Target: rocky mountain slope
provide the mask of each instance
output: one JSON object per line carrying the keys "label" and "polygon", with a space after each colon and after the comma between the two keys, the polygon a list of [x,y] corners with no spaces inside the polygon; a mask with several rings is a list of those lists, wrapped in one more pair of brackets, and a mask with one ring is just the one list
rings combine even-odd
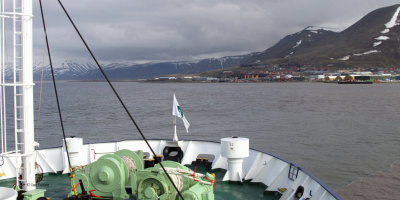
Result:
{"label": "rocky mountain slope", "polygon": [[[388,7],[381,8],[371,12],[354,24],[341,32],[337,33],[321,31],[321,36],[316,37],[312,34],[315,30],[311,30],[306,29],[298,33],[286,37],[272,47],[261,53],[251,57],[245,62],[250,63],[272,63],[277,64],[286,63],[290,63],[313,66],[356,67],[395,67],[400,66],[400,4]],[[309,42],[305,42],[305,34],[310,38]],[[285,48],[279,48],[285,45]]]}
{"label": "rocky mountain slope", "polygon": [[334,36],[338,34],[338,33],[320,28],[310,26],[296,33],[286,36],[273,46],[264,51],[257,54],[248,58],[244,63],[256,63],[267,60],[283,58],[288,59],[298,54],[297,52],[301,51],[308,48],[318,45],[329,38]]}

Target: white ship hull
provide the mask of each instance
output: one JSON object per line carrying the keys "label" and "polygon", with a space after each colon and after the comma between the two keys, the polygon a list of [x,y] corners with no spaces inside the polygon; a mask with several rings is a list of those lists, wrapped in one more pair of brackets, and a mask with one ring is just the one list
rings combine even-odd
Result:
{"label": "white ship hull", "polygon": [[[294,196],[297,188],[300,186],[304,187],[304,194],[301,199],[311,199],[326,200],[343,199],[325,184],[310,173],[299,166],[284,159],[271,154],[250,148],[249,157],[243,160],[243,171],[245,175],[244,179],[253,182],[266,184],[266,191],[279,191],[283,194],[280,199],[296,199]],[[127,141],[89,144],[83,145],[79,154],[75,159],[81,165],[87,165],[97,160],[103,155],[115,152],[122,149],[128,149],[133,151],[142,150],[145,152],[151,152],[143,140],[129,140]],[[181,163],[185,165],[188,165],[195,161],[199,154],[208,154],[216,156],[212,163],[212,168],[215,169],[219,168],[224,169],[228,169],[228,164],[227,159],[221,156],[220,152],[221,150],[220,143],[208,141],[179,141],[179,145],[184,152],[184,156]],[[57,148],[44,149],[36,151],[36,161],[42,168],[44,173],[56,173],[58,172],[69,173],[68,163],[65,148],[59,147]],[[16,158],[10,154],[4,157],[4,164],[0,169],[5,175],[0,178],[0,180],[15,178],[16,168]],[[171,141],[165,140],[149,140],[150,145],[158,154],[162,154],[163,148]],[[289,171],[296,172],[297,176],[290,176]]]}

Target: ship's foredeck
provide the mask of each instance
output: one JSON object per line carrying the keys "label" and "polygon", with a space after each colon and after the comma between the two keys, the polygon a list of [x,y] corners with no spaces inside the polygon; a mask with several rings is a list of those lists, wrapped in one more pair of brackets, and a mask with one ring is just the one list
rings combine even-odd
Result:
{"label": "ship's foredeck", "polygon": [[[210,171],[216,174],[217,182],[217,186],[214,190],[215,200],[238,199],[257,199],[272,200],[279,199],[281,195],[275,192],[264,192],[265,188],[265,185],[261,183],[252,183],[247,181],[243,183],[234,183],[222,182],[222,179],[226,171],[221,169],[218,169]],[[64,199],[71,190],[70,187],[70,180],[68,174],[56,174],[52,173],[50,174],[45,174],[42,181],[38,185],[37,183],[37,188],[46,190],[46,195],[52,199]],[[12,187],[14,183],[14,180],[9,180],[0,182],[0,187]],[[205,169],[199,167],[198,172],[202,173]],[[192,166],[187,166],[193,169],[195,168]]]}
{"label": "ship's foredeck", "polygon": [[[214,157],[211,166],[219,181],[217,190],[215,192],[216,199],[254,199],[258,198],[269,199],[292,199],[300,186],[303,190],[302,198],[336,200],[334,199],[343,199],[326,185],[310,173],[299,166],[282,158],[258,150],[250,149],[249,156],[243,161],[244,183],[233,183],[222,182],[225,170],[228,168],[227,159],[221,156],[221,148],[220,143],[207,141],[179,141],[179,145],[184,153],[181,164],[189,166],[201,155],[210,155]],[[143,141],[139,140],[129,140],[129,141],[88,144],[82,146],[79,150],[79,155],[74,155],[74,160],[79,162],[79,165],[87,165],[97,160],[102,156],[106,154],[115,152],[122,149],[128,149],[133,151],[140,150],[149,153],[149,149]],[[63,172],[64,174],[69,172],[66,156],[65,148],[59,147],[57,148],[37,150],[37,162],[42,168],[44,173],[56,173]],[[49,175],[38,186],[47,189],[47,196],[57,195],[63,192],[67,193],[70,188],[68,177],[61,175],[57,176]],[[6,162],[0,168],[6,175],[0,178],[0,180],[10,179],[15,181],[15,164],[13,157],[4,157]],[[152,147],[158,154],[162,154],[163,149],[169,144],[169,140],[150,140],[149,142]],[[7,183],[9,187],[11,183]]]}

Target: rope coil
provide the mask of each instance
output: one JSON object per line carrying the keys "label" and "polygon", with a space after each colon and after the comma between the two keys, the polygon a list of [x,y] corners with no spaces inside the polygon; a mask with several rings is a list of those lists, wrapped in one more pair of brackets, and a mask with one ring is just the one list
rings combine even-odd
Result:
{"label": "rope coil", "polygon": [[133,169],[137,169],[136,164],[134,161],[134,160],[127,156],[121,156],[121,157],[123,160],[128,169],[128,171],[132,170]]}
{"label": "rope coil", "polygon": [[166,171],[172,173],[179,173],[188,174],[193,176],[193,174],[197,177],[204,178],[205,176],[204,174],[198,173],[194,173],[194,171],[190,170],[183,169],[177,168],[165,167]]}
{"label": "rope coil", "polygon": [[201,182],[199,183],[210,185],[214,185],[214,181],[216,180],[211,180],[206,177],[206,175],[199,173],[194,173],[194,171],[190,170],[175,168],[165,167],[167,168],[165,168],[168,173],[176,173],[174,174],[170,174],[171,178],[173,177],[171,176],[176,176],[188,178],[193,180],[194,178],[195,177],[204,178],[205,178],[209,181],[205,181],[196,179],[196,181]]}
{"label": "rope coil", "polygon": [[175,174],[170,174],[171,179],[172,179],[174,184],[175,184],[178,189],[178,191],[181,191],[183,187],[183,181],[182,176]]}

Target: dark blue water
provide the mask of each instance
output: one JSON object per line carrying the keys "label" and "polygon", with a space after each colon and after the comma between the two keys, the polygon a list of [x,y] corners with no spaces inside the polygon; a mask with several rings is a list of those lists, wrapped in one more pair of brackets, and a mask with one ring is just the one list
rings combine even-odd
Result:
{"label": "dark blue water", "polygon": [[[250,138],[251,147],[278,155],[301,165],[332,187],[337,189],[357,179],[388,168],[390,164],[400,159],[400,123],[399,119],[400,107],[400,84],[344,85],[317,83],[257,83],[253,84],[221,83],[163,83],[116,82],[115,86],[120,93],[147,138],[172,138],[173,133],[172,100],[173,91],[176,91],[177,98],[190,124],[190,134],[186,134],[182,122],[178,121],[179,138],[184,140],[195,139],[218,141],[220,138],[235,135]],[[60,101],[64,119],[66,135],[83,137],[85,143],[106,142],[141,138],[108,86],[103,82],[59,82]],[[37,131],[41,148],[60,146],[62,138],[52,84],[48,82],[43,84],[43,99],[41,109],[41,116]],[[39,82],[35,87],[35,100],[39,99]]]}

